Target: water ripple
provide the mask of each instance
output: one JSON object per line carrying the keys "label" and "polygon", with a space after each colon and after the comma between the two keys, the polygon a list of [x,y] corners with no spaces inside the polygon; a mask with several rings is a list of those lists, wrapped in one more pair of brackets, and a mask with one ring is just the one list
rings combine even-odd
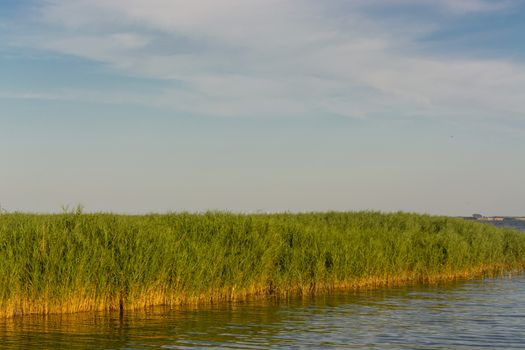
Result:
{"label": "water ripple", "polygon": [[132,313],[124,316],[103,314],[58,315],[46,317],[22,317],[0,322],[0,349],[189,349],[202,348],[235,349],[297,349],[320,348],[332,349],[353,348],[398,349],[525,349],[525,276],[443,284],[438,286],[414,286],[384,290],[275,301],[255,301],[210,307],[178,309],[154,308],[145,313]]}

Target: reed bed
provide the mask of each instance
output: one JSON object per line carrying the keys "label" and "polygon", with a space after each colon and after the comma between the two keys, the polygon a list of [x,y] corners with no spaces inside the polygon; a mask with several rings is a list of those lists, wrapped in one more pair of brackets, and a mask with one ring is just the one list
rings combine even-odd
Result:
{"label": "reed bed", "polygon": [[279,296],[328,292],[335,289],[367,288],[408,283],[433,282],[520,270],[525,266],[525,235],[509,229],[502,229],[460,219],[403,213],[385,214],[374,212],[339,212],[292,214],[264,214],[246,215],[216,212],[197,214],[184,213],[135,216],[107,214],[83,214],[79,212],[56,215],[0,214],[0,318],[17,315],[104,310],[123,310],[143,308],[155,305],[171,305],[209,303],[257,296]]}

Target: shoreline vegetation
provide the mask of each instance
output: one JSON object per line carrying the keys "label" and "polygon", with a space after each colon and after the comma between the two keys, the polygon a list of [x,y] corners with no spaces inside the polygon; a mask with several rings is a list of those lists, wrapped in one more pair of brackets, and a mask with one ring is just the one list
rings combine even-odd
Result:
{"label": "shoreline vegetation", "polygon": [[231,301],[260,296],[308,295],[344,289],[348,290],[418,283],[433,283],[520,271],[525,268],[525,235],[511,229],[493,227],[486,224],[455,218],[403,213],[384,214],[377,212],[337,212],[290,214],[235,214],[222,212],[158,214],[136,216],[99,213],[83,214],[79,211],[53,215],[13,213],[0,215],[0,318],[29,314],[67,313],[86,311],[123,311],[161,305],[171,306]]}

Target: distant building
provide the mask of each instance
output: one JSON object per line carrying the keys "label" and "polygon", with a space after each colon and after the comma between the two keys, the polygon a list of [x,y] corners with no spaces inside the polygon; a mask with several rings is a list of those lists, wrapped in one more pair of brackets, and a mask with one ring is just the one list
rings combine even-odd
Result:
{"label": "distant building", "polygon": [[490,216],[484,216],[480,214],[473,214],[472,216],[475,220],[484,221],[503,221],[504,219],[504,217]]}
{"label": "distant building", "polygon": [[483,217],[476,220],[487,221],[504,221],[504,218],[502,217]]}

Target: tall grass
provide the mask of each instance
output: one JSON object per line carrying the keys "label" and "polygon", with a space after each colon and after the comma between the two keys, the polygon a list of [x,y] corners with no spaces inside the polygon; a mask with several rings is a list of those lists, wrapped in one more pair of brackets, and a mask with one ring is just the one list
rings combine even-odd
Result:
{"label": "tall grass", "polygon": [[501,229],[459,219],[402,213],[384,214],[373,212],[246,215],[211,212],[204,214],[176,214],[133,216],[71,213],[58,215],[0,214],[0,316],[35,313],[130,309],[163,304],[169,305],[238,299],[254,295],[281,295],[289,293],[310,293],[340,288],[357,288],[413,282],[430,282],[499,272],[510,269],[522,269],[525,265],[525,235],[509,229]]}

